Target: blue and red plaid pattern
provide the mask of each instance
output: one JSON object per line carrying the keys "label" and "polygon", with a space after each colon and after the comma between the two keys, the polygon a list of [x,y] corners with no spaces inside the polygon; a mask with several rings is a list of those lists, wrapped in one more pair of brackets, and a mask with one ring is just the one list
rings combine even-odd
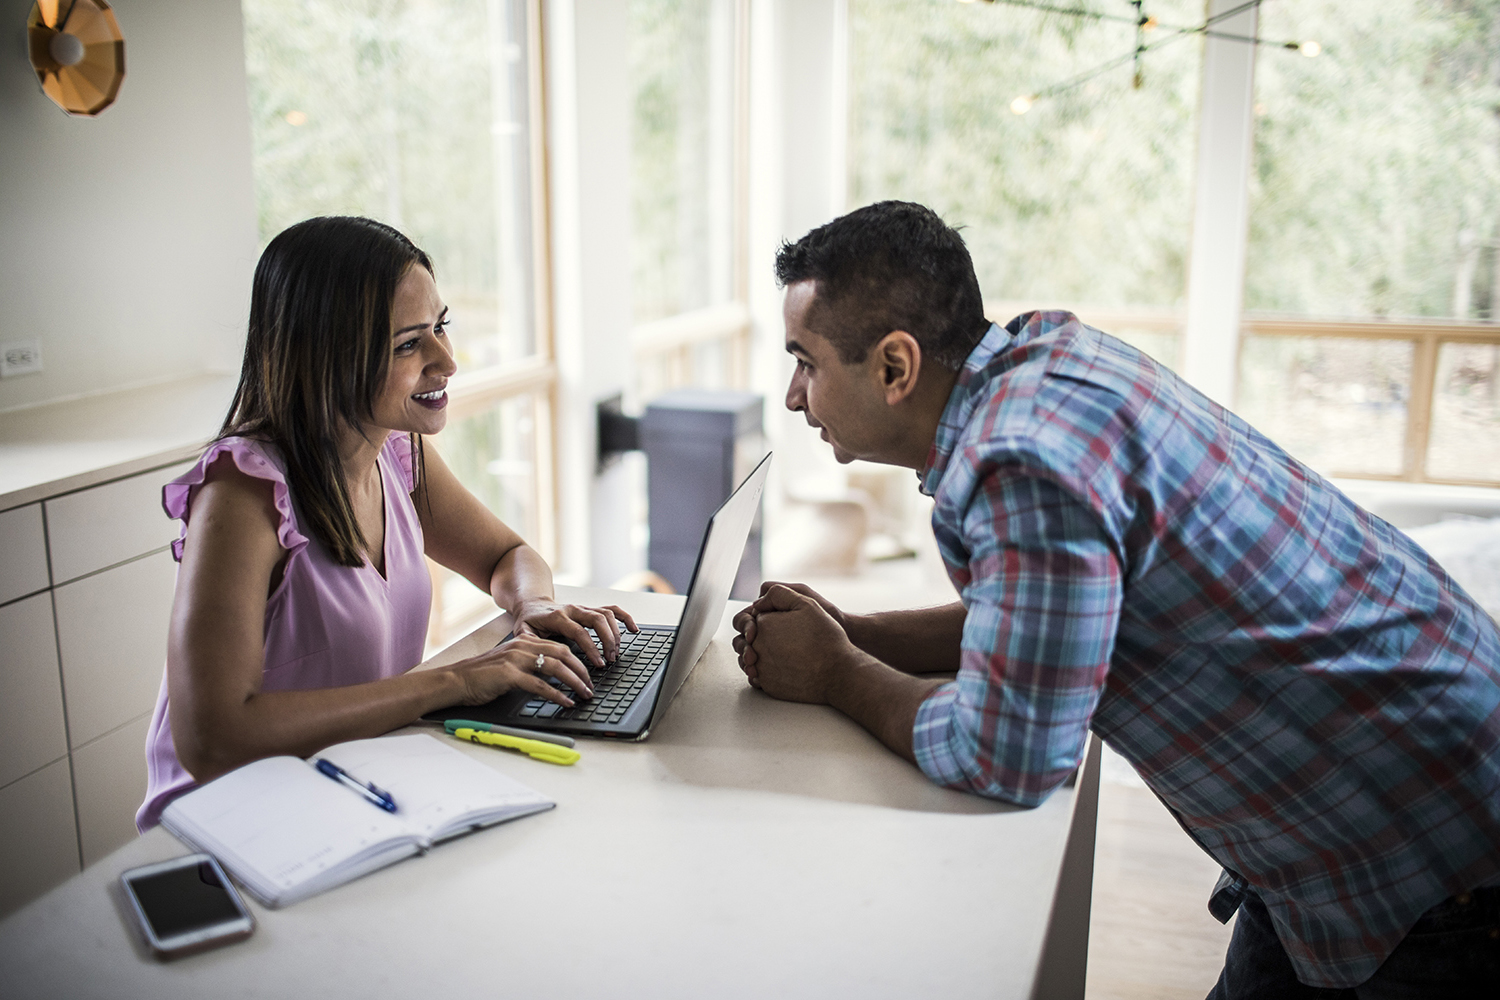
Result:
{"label": "blue and red plaid pattern", "polygon": [[960,674],[921,705],[913,732],[917,763],[937,783],[1029,806],[1043,800],[1079,763],[1090,728],[1131,761],[1197,842],[1226,869],[1210,908],[1226,920],[1248,883],[1264,901],[1300,978],[1310,986],[1347,987],[1368,979],[1425,909],[1500,875],[1500,640],[1494,622],[1414,543],[1145,355],[1063,313],[1041,311],[992,328],[970,356],[942,417],[921,487],[935,498],[933,529],[966,611]]}

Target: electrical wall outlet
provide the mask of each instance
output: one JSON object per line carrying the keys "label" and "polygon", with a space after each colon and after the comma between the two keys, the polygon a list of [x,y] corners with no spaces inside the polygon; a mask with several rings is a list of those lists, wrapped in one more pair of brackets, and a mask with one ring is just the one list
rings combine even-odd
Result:
{"label": "electrical wall outlet", "polygon": [[41,345],[39,340],[15,341],[0,343],[0,378],[5,378],[41,372],[43,368]]}

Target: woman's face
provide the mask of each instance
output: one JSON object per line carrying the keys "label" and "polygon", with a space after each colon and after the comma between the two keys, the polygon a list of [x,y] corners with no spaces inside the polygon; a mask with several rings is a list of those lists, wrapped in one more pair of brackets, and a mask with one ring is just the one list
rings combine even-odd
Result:
{"label": "woman's face", "polygon": [[412,265],[397,286],[391,309],[391,361],[385,383],[377,394],[372,409],[372,422],[378,429],[406,433],[435,434],[445,427],[448,398],[445,389],[448,379],[457,371],[446,332],[446,307],[441,301],[432,275],[420,265]]}

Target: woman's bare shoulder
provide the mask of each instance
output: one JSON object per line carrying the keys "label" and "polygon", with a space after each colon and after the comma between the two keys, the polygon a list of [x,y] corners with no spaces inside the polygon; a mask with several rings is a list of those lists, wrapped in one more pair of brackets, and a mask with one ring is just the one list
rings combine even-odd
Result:
{"label": "woman's bare shoulder", "polygon": [[269,539],[272,545],[278,547],[277,538],[280,515],[275,502],[275,483],[252,475],[240,469],[231,455],[226,452],[218,456],[205,468],[203,481],[196,491],[193,501],[193,517],[190,522],[189,537],[193,534],[193,526],[202,524],[222,529],[231,527],[238,532],[249,532]]}

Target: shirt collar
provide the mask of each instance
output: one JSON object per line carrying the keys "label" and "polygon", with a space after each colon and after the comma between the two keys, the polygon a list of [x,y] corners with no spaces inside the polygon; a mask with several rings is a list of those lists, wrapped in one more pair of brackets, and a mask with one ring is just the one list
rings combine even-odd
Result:
{"label": "shirt collar", "polygon": [[1027,352],[1016,349],[1062,328],[1080,322],[1073,313],[1060,311],[1029,311],[1013,318],[1003,327],[993,323],[965,361],[940,420],[927,463],[918,473],[921,491],[929,496],[935,494],[957,446],[977,407],[987,402],[993,395],[992,384],[997,375],[1023,362]]}
{"label": "shirt collar", "polygon": [[962,432],[979,402],[980,391],[989,381],[987,369],[995,356],[1012,345],[1022,317],[1018,317],[1004,328],[993,322],[966,359],[940,419],[926,465],[918,473],[921,491],[929,496],[935,494]]}

